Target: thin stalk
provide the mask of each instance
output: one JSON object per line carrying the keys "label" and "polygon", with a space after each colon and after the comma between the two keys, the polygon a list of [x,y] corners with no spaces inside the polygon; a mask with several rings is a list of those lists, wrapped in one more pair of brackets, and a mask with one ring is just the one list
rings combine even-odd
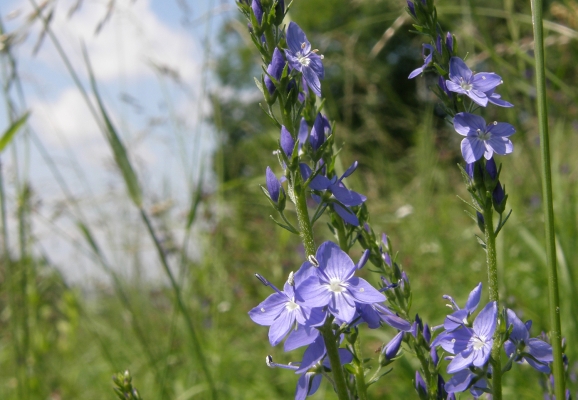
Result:
{"label": "thin stalk", "polygon": [[359,400],[367,400],[367,386],[365,380],[365,374],[363,363],[363,359],[361,355],[361,350],[360,339],[358,335],[354,344],[354,350],[356,357],[354,361],[355,367],[355,378],[357,390],[357,395]]}
{"label": "thin stalk", "polygon": [[543,204],[545,217],[546,255],[547,253],[549,301],[549,307],[551,323],[550,339],[552,344],[554,360],[553,364],[554,386],[556,398],[563,399],[565,390],[564,374],[562,357],[560,312],[556,258],[555,237],[551,172],[551,167],[549,143],[545,73],[545,64],[543,32],[543,5],[542,0],[531,0],[532,17],[535,47],[534,52],[535,56],[536,86],[536,97],[540,136],[540,145],[541,155]]}
{"label": "thin stalk", "polygon": [[175,294],[177,305],[185,320],[189,333],[191,337],[193,346],[208,384],[212,399],[217,399],[218,397],[215,385],[208,367],[200,341],[194,325],[182,298],[180,287],[177,282],[168,264],[165,253],[147,214],[143,208],[139,209],[142,220],[145,224],[157,250],[162,266],[170,280],[171,286]]}
{"label": "thin stalk", "polygon": [[346,384],[344,372],[341,363],[338,351],[337,339],[334,334],[331,325],[333,322],[333,318],[328,318],[324,326],[320,331],[323,337],[330,363],[335,385],[335,389],[339,400],[349,400],[350,398]]}
{"label": "thin stalk", "polygon": [[[493,212],[491,200],[484,211],[485,233],[487,267],[488,271],[489,299],[496,302],[497,308],[499,311],[499,300],[498,277],[497,265],[496,236],[493,224]],[[502,391],[501,376],[502,372],[501,365],[501,346],[499,328],[495,329],[493,345],[491,354],[492,358],[493,374],[492,373],[493,400],[502,400]]]}
{"label": "thin stalk", "polygon": [[[339,356],[337,342],[331,327],[333,320],[332,318],[328,318],[326,323],[320,331],[323,337],[329,359],[337,393],[339,400],[348,400],[349,396],[346,384],[345,377]],[[294,192],[296,212],[299,226],[300,234],[305,250],[307,256],[311,256],[315,255],[316,249],[313,237],[312,228],[308,213],[305,194],[305,190],[300,186],[294,188]]]}
{"label": "thin stalk", "polygon": [[299,233],[304,246],[305,250],[307,256],[314,256],[316,252],[316,248],[314,242],[312,228],[308,213],[306,199],[304,191],[295,187],[294,191],[296,212],[299,226]]}

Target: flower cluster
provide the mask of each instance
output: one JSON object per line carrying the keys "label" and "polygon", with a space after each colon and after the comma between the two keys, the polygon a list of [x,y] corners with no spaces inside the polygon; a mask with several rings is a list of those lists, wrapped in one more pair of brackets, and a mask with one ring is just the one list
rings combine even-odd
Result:
{"label": "flower cluster", "polygon": [[[355,272],[362,268],[367,261],[367,252],[356,265],[350,257],[333,242],[326,241],[318,249],[315,256],[304,262],[296,273],[292,273],[281,291],[263,277],[258,276],[262,283],[272,288],[275,292],[248,313],[250,317],[257,324],[269,327],[269,341],[274,347],[287,337],[284,347],[287,352],[303,346],[308,346],[299,367],[289,366],[298,374],[302,375],[297,386],[296,399],[304,397],[303,393],[313,394],[319,383],[312,384],[311,378],[315,376],[314,380],[320,378],[320,368],[329,368],[323,364],[326,355],[326,347],[319,330],[334,323],[338,325],[357,325],[366,321],[370,328],[377,328],[384,322],[401,330],[410,331],[410,324],[398,317],[384,304],[387,297],[363,279],[355,276]],[[351,363],[351,355],[342,350],[340,354],[342,363]],[[307,392],[303,392],[305,387],[309,388]]]}
{"label": "flower cluster", "polygon": [[453,375],[445,385],[445,390],[449,393],[458,393],[470,389],[471,394],[476,398],[488,390],[488,376],[492,375],[491,356],[492,348],[495,340],[500,340],[510,363],[515,362],[521,363],[525,361],[540,372],[549,373],[550,369],[548,365],[552,360],[552,348],[548,343],[536,338],[530,338],[529,330],[531,326],[531,321],[525,324],[521,321],[511,309],[506,309],[507,329],[504,333],[496,334],[498,315],[498,310],[496,302],[489,302],[472,321],[473,314],[478,307],[481,297],[482,284],[480,283],[471,292],[464,308],[460,308],[451,296],[443,296],[449,301],[453,312],[446,317],[443,325],[444,331],[439,334],[432,343],[432,347],[440,347],[452,355],[451,360],[447,367],[447,372]]}

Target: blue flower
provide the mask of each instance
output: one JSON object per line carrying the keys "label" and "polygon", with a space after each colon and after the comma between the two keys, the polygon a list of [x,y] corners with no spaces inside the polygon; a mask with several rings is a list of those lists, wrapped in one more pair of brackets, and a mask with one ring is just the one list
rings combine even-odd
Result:
{"label": "blue flower", "polygon": [[[422,57],[423,55],[424,61],[424,65],[418,68],[411,72],[408,78],[408,79],[412,79],[421,74],[429,65],[432,62],[433,56],[434,47],[428,44],[423,44]],[[426,54],[426,50],[429,50],[429,54]]]}
{"label": "blue flower", "polygon": [[483,394],[485,389],[487,389],[487,383],[484,372],[482,377],[472,373],[469,369],[465,369],[454,374],[448,382],[444,384],[444,389],[449,393],[457,393],[462,392],[470,388],[470,391],[476,400],[478,398]]}
{"label": "blue flower", "polygon": [[252,0],[252,2],[251,7],[258,23],[261,25],[263,16],[263,9],[260,0]]}
{"label": "blue flower", "polygon": [[503,104],[511,104],[500,100],[500,96],[494,93],[495,88],[502,83],[501,77],[494,73],[485,73],[485,72],[474,74],[467,66],[464,61],[457,57],[450,58],[449,73],[449,79],[445,82],[448,90],[461,94],[465,94],[476,103],[481,106],[485,107],[489,101],[497,105],[508,106]]}
{"label": "blue flower", "polygon": [[287,157],[291,158],[295,144],[295,142],[291,134],[286,128],[287,127],[283,126],[281,127],[280,138],[280,144],[281,148],[283,151],[287,156]]}
{"label": "blue flower", "polygon": [[[281,368],[294,370],[296,374],[301,375],[297,383],[295,395],[295,400],[303,400],[308,396],[315,394],[321,383],[323,374],[331,370],[329,359],[326,356],[326,348],[322,337],[318,337],[305,351],[301,363],[294,363],[287,365],[275,363],[269,355],[267,358],[267,365],[272,368]],[[349,350],[342,348],[338,350],[341,366],[353,362],[353,356]]]}
{"label": "blue flower", "polygon": [[279,181],[275,175],[272,171],[270,167],[266,167],[266,181],[267,189],[271,199],[275,203],[277,203],[279,199],[280,193],[283,190]]}
{"label": "blue flower", "polygon": [[489,360],[493,342],[493,335],[496,328],[497,320],[497,305],[495,301],[487,304],[483,310],[478,314],[473,323],[473,328],[464,327],[451,331],[442,332],[433,342],[432,346],[441,346],[447,351],[455,355],[447,368],[447,372],[451,374],[461,371],[471,366],[480,368],[486,365]]}
{"label": "blue flower", "polygon": [[511,309],[507,309],[507,323],[508,329],[511,325],[513,328],[508,340],[504,344],[505,352],[510,358],[515,352],[515,362],[521,362],[525,361],[538,371],[545,373],[550,373],[549,363],[553,361],[552,348],[550,344],[536,338],[530,338],[530,334],[531,320],[524,324]]}
{"label": "blue flower", "polygon": [[454,118],[454,130],[465,137],[461,143],[462,156],[467,163],[472,163],[484,156],[488,161],[496,153],[502,155],[510,154],[513,150],[513,143],[507,138],[516,132],[512,124],[493,122],[487,126],[483,117],[472,114],[463,112],[457,114]]}
{"label": "blue flower", "polygon": [[312,50],[311,45],[301,28],[296,23],[291,22],[287,29],[287,43],[289,47],[285,52],[290,67],[302,73],[307,84],[316,95],[320,97],[321,93],[320,79],[324,79],[324,68],[322,62],[322,57],[317,54],[317,50]]}
{"label": "blue flower", "polygon": [[278,81],[281,79],[283,70],[285,66],[285,60],[281,52],[278,48],[275,48],[272,59],[271,63],[267,66],[267,73],[264,78],[264,82],[267,88],[268,92],[272,95],[276,89],[275,85],[271,79],[270,76]]}
{"label": "blue flower", "polygon": [[339,322],[349,323],[354,319],[357,304],[367,304],[380,303],[386,300],[385,296],[363,279],[353,276],[357,269],[350,257],[333,242],[327,241],[318,248],[316,256],[319,266],[310,277],[296,287],[295,295],[298,303],[310,307],[328,307],[328,311],[334,315]]}
{"label": "blue flower", "polygon": [[[338,202],[332,202],[333,210],[346,222],[355,226],[359,226],[359,221],[357,217],[349,207],[358,206],[367,200],[365,196],[346,188],[342,181],[353,173],[357,167],[358,163],[354,162],[340,178],[334,177],[330,180],[325,176],[319,173],[313,178],[309,184],[311,189],[319,191],[330,191]],[[308,180],[313,173],[310,167],[304,163],[300,163],[300,170],[304,180]],[[313,195],[314,200],[319,204],[321,201],[321,196]]]}
{"label": "blue flower", "polygon": [[283,292],[281,291],[261,276],[257,276],[264,284],[270,287],[276,292],[268,297],[256,307],[252,309],[249,313],[250,318],[257,324],[265,326],[270,326],[269,334],[269,338],[271,345],[276,346],[291,330],[295,325],[296,322],[302,325],[318,325],[324,321],[326,315],[319,309],[313,309],[306,305],[300,305],[295,302],[295,294],[294,285],[298,285],[309,274],[300,274],[298,273],[293,276],[285,283]]}
{"label": "blue flower", "polygon": [[444,322],[444,328],[448,331],[452,331],[468,324],[468,317],[475,311],[479,304],[481,296],[482,283],[479,283],[470,293],[464,309],[461,309],[457,304],[452,297],[448,295],[444,295],[443,298],[451,302],[451,307],[454,311],[453,313],[447,316]]}

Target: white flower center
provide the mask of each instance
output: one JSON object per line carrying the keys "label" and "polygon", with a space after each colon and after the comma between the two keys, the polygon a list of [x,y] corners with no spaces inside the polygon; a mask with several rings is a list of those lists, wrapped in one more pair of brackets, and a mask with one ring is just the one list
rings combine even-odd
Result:
{"label": "white flower center", "polygon": [[485,346],[486,342],[481,338],[477,336],[474,336],[473,339],[473,347],[476,351],[481,349]]}
{"label": "white flower center", "polygon": [[473,87],[473,85],[471,83],[467,82],[466,81],[462,79],[460,82],[460,85],[462,89],[466,91],[470,91]]}
{"label": "white flower center", "polygon": [[299,307],[294,301],[288,301],[285,305],[286,309],[289,311],[293,311]]}
{"label": "white flower center", "polygon": [[344,291],[345,289],[345,287],[341,285],[341,281],[340,280],[336,278],[332,278],[330,281],[329,288],[329,290],[335,293],[340,293]]}
{"label": "white flower center", "polygon": [[303,54],[300,52],[299,51],[296,55],[299,63],[304,66],[309,66],[310,62],[311,62],[310,58],[307,57],[307,55]]}
{"label": "white flower center", "polygon": [[478,134],[478,139],[483,140],[490,140],[490,139],[492,136],[493,135],[489,132],[482,132],[482,130],[480,129],[477,130]]}

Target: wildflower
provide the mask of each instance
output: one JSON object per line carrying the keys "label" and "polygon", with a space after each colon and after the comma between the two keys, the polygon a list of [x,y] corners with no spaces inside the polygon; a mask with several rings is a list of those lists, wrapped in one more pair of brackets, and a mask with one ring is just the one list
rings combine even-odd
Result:
{"label": "wildflower", "polygon": [[292,155],[295,144],[295,142],[292,137],[290,132],[284,126],[281,127],[280,140],[280,144],[281,148],[287,156],[289,159]]}
{"label": "wildflower", "polygon": [[508,340],[503,344],[506,352],[509,358],[515,353],[515,361],[520,362],[525,361],[538,371],[545,373],[550,373],[549,363],[553,361],[552,349],[551,345],[537,338],[530,338],[531,320],[524,324],[511,309],[507,309],[507,319],[508,329],[511,325],[513,328]]}
{"label": "wildflower", "polygon": [[409,0],[407,0],[407,4],[409,12],[415,17],[417,17],[416,14],[415,10],[415,6],[413,2]]}
{"label": "wildflower", "polygon": [[494,122],[486,126],[485,120],[481,117],[473,114],[463,112],[457,114],[454,118],[454,130],[465,137],[461,143],[461,149],[463,157],[467,163],[473,163],[483,156],[488,160],[493,156],[494,152],[501,155],[505,155],[513,152],[513,143],[507,138],[516,132],[511,124]]}
{"label": "wildflower", "polygon": [[444,384],[444,389],[449,393],[457,393],[462,392],[470,388],[471,393],[475,399],[479,398],[487,389],[486,373],[482,371],[480,375],[477,375],[467,369],[455,373],[448,382]]}
{"label": "wildflower", "polygon": [[317,249],[316,258],[319,263],[319,267],[315,269],[316,273],[312,275],[296,287],[296,298],[299,304],[303,304],[309,307],[328,307],[328,311],[334,315],[341,322],[350,323],[356,314],[356,303],[371,304],[385,301],[385,296],[363,279],[352,276],[357,269],[350,257],[333,242],[326,241]]}
{"label": "wildflower", "polygon": [[260,0],[252,0],[251,8],[252,8],[254,14],[257,21],[259,25],[261,25],[263,16],[263,9]]}
{"label": "wildflower", "polygon": [[[423,66],[418,68],[411,72],[408,78],[408,79],[412,79],[421,74],[429,65],[432,62],[433,58],[434,47],[428,44],[423,44],[422,57],[423,55],[424,60],[424,64]],[[426,55],[426,50],[429,50],[429,54]]]}
{"label": "wildflower", "polygon": [[320,79],[324,79],[324,69],[321,61],[323,57],[316,54],[318,50],[312,50],[311,45],[301,28],[296,23],[291,22],[287,29],[287,43],[290,48],[285,50],[285,54],[291,68],[301,72],[307,84],[316,95],[320,97],[321,95]]}
{"label": "wildflower", "polygon": [[268,91],[271,95],[276,91],[276,87],[272,80],[271,80],[270,76],[278,81],[281,79],[283,70],[285,66],[285,60],[281,52],[278,48],[275,48],[272,59],[271,63],[267,66],[267,73],[264,78],[265,85]]}
{"label": "wildflower", "polygon": [[502,83],[501,77],[494,73],[480,73],[474,74],[467,66],[464,61],[457,57],[450,58],[449,73],[449,80],[446,81],[447,90],[466,95],[476,103],[481,106],[485,107],[489,100],[489,96],[495,95],[493,100],[499,99],[499,95],[494,94],[495,87]]}
{"label": "wildflower", "polygon": [[[365,196],[346,188],[342,181],[345,178],[351,175],[357,167],[358,163],[354,162],[340,178],[334,177],[330,180],[325,176],[319,173],[312,179],[309,185],[313,190],[322,191],[329,191],[339,203],[331,202],[336,213],[346,222],[355,226],[359,226],[359,221],[357,217],[349,207],[361,205],[367,198]],[[310,167],[304,163],[300,163],[300,170],[304,180],[308,180],[313,173]],[[317,195],[313,195],[314,200],[319,204],[322,199]]]}
{"label": "wildflower", "polygon": [[279,181],[275,175],[272,171],[270,167],[267,167],[266,172],[266,181],[267,189],[271,199],[275,203],[277,203],[279,199],[280,193],[283,190]]}
{"label": "wildflower", "polygon": [[496,302],[491,302],[478,314],[473,323],[473,328],[468,327],[464,327],[451,331],[446,331],[439,335],[431,346],[441,346],[447,351],[455,355],[453,359],[448,366],[447,372],[452,374],[465,369],[471,366],[478,367],[483,367],[489,360],[493,342],[493,335],[496,328],[497,320],[497,307]]}
{"label": "wildflower", "polygon": [[302,325],[319,325],[324,319],[324,313],[319,309],[313,309],[306,305],[301,305],[296,303],[294,285],[300,284],[302,279],[298,274],[291,275],[281,291],[261,276],[257,276],[265,285],[271,287],[275,292],[248,313],[250,317],[257,324],[265,326],[270,326],[269,334],[269,338],[271,345],[276,346],[289,332],[294,327],[296,322]]}
{"label": "wildflower", "polygon": [[[326,349],[322,337],[320,337],[314,342],[313,342],[305,352],[301,363],[291,364],[286,365],[282,364],[274,363],[270,356],[267,357],[267,365],[272,368],[282,368],[296,371],[295,373],[301,375],[297,383],[295,396],[295,400],[303,400],[308,396],[313,395],[318,389],[321,383],[323,373],[331,372],[331,368],[329,360],[326,356]],[[346,349],[340,348],[338,350],[341,366],[353,362],[353,355]]]}
{"label": "wildflower", "polygon": [[394,358],[397,354],[401,346],[403,339],[404,332],[400,331],[388,344],[384,346],[381,352],[385,357],[388,361]]}
{"label": "wildflower", "polygon": [[467,325],[469,316],[475,311],[479,304],[481,295],[482,283],[479,283],[470,293],[464,309],[461,309],[457,304],[452,297],[448,295],[444,295],[443,298],[451,302],[450,306],[454,311],[453,313],[447,316],[444,322],[444,328],[448,331],[452,331],[462,326]]}

